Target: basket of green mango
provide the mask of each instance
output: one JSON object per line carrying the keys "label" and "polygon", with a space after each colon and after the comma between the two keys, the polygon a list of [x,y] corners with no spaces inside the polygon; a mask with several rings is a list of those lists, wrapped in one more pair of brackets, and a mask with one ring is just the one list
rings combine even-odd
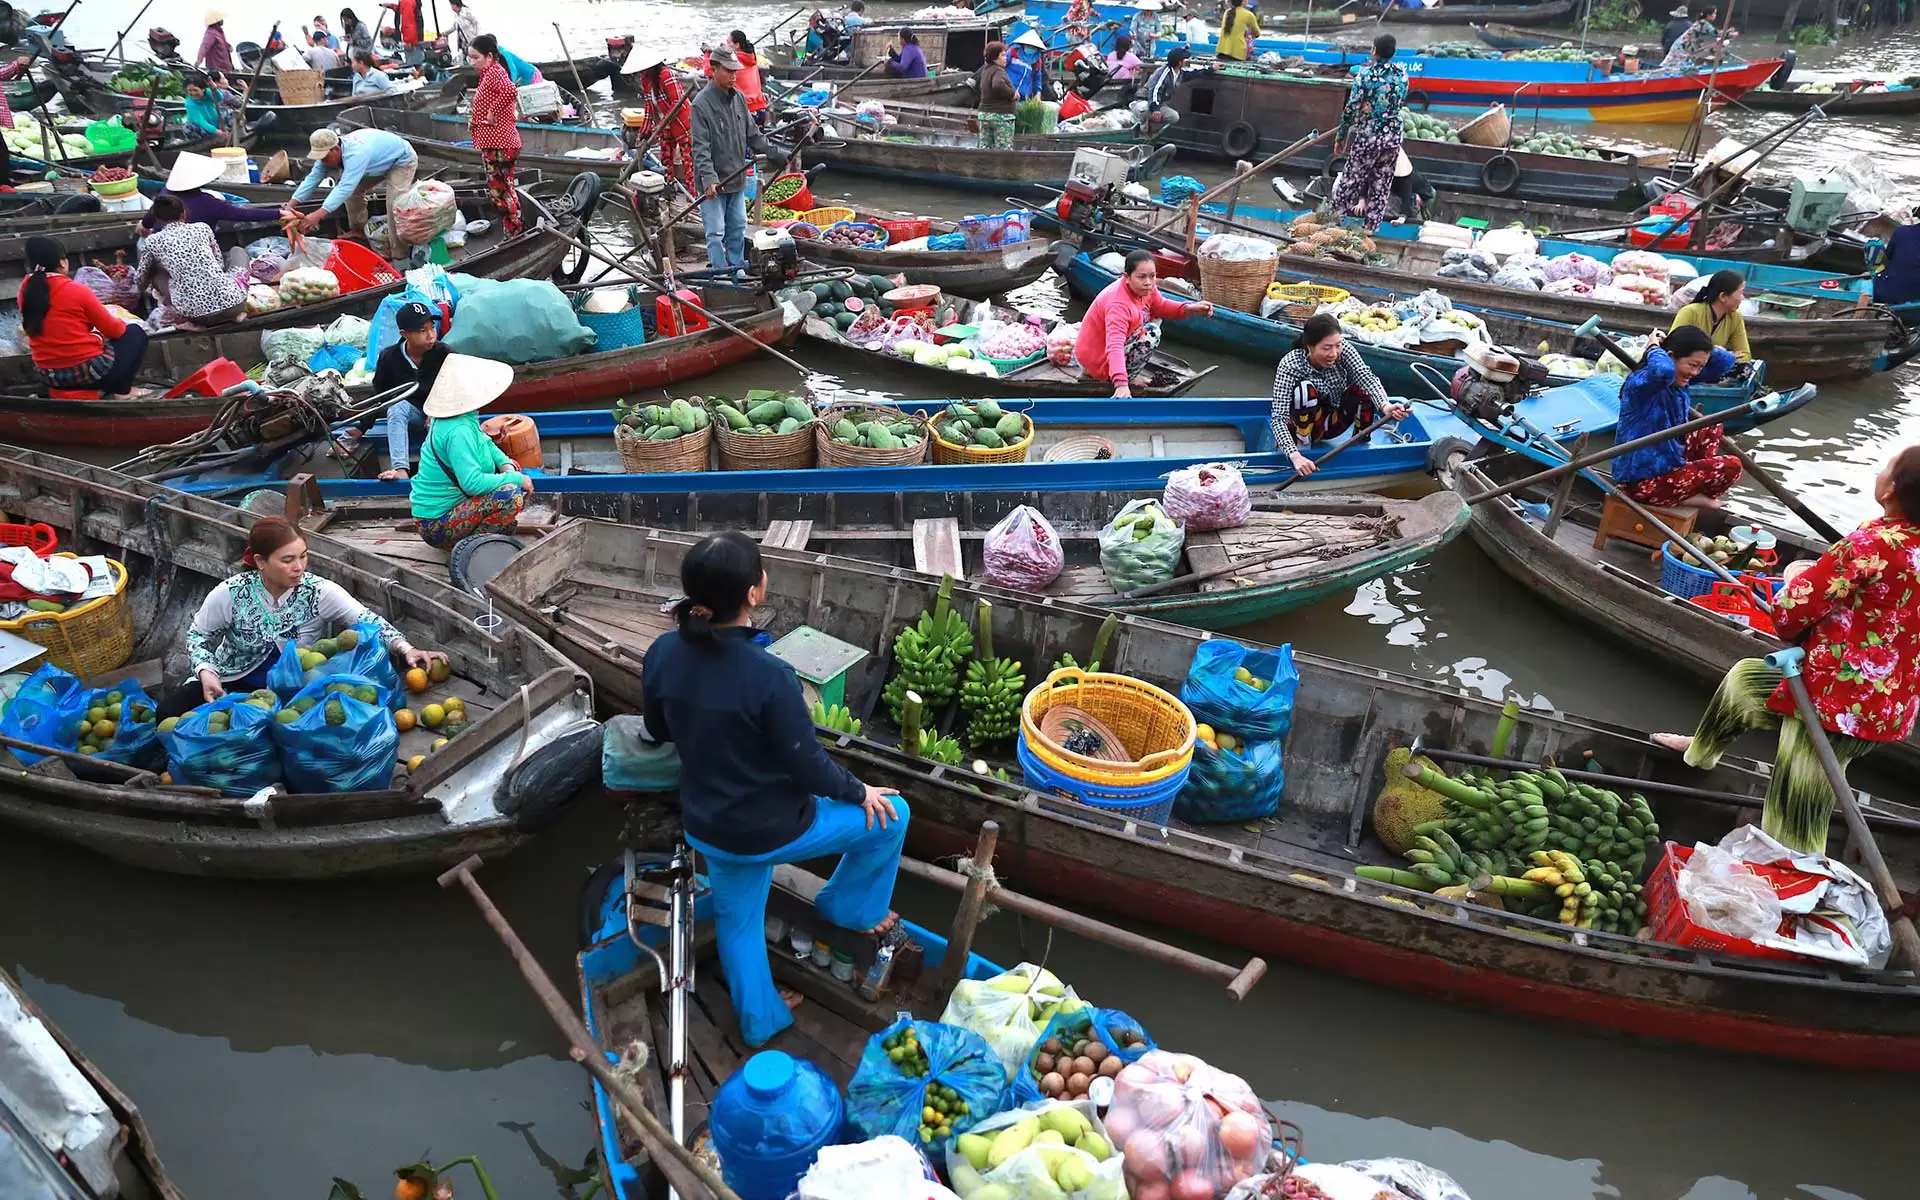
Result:
{"label": "basket of green mango", "polygon": [[1034,436],[1032,419],[1025,414],[1005,412],[993,399],[983,399],[973,403],[953,402],[933,423],[932,459],[937,464],[1002,463],[1026,461]]}
{"label": "basket of green mango", "polygon": [[818,417],[808,401],[775,390],[753,389],[737,402],[718,396],[710,398],[721,470],[784,470],[812,468],[816,457],[814,428]]}
{"label": "basket of green mango", "polygon": [[613,406],[615,442],[626,470],[632,473],[695,472],[707,470],[709,448],[712,441],[712,417],[699,397],[673,400],[670,404],[632,404],[622,399]]}
{"label": "basket of green mango", "polygon": [[855,403],[834,405],[821,413],[813,431],[819,466],[839,467],[916,465],[923,461],[929,444],[924,413],[911,416],[896,407]]}

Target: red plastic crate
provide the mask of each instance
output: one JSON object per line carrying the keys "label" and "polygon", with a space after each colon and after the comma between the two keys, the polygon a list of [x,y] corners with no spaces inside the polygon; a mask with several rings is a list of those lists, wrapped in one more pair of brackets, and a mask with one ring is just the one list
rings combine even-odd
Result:
{"label": "red plastic crate", "polygon": [[46,557],[54,552],[58,545],[58,534],[54,528],[44,523],[25,524],[0,522],[0,546],[29,546],[37,557]]}
{"label": "red plastic crate", "polygon": [[930,236],[931,230],[930,219],[917,217],[908,219],[884,220],[875,220],[875,224],[888,232],[890,244],[901,243]]}
{"label": "red plastic crate", "polygon": [[1716,582],[1711,593],[1689,598],[1689,603],[1740,621],[1759,632],[1772,635],[1776,632],[1771,616],[1757,605],[1751,586],[1745,583],[1734,585]]}
{"label": "red plastic crate", "polygon": [[176,398],[193,395],[211,397],[219,396],[228,388],[248,380],[245,372],[232,360],[222,357],[213,360],[165,393],[165,398]]}
{"label": "red plastic crate", "polygon": [[[1808,957],[1706,929],[1692,922],[1685,903],[1677,893],[1677,876],[1693,853],[1692,848],[1666,841],[1660,860],[1656,864],[1643,890],[1643,899],[1647,905],[1649,925],[1655,940],[1694,949],[1759,958],[1795,961],[1809,961]],[[1750,870],[1766,879],[1779,891],[1798,887],[1807,877],[1795,869],[1750,863]],[[1781,930],[1784,937],[1790,933],[1784,920]]]}

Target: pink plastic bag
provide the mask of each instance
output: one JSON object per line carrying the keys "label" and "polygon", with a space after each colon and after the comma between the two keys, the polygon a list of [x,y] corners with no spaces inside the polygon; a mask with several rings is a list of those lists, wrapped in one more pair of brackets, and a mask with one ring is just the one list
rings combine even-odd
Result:
{"label": "pink plastic bag", "polygon": [[1131,1200],[1215,1200],[1266,1167],[1273,1141],[1272,1123],[1249,1085],[1239,1077],[1212,1067],[1198,1058],[1155,1049],[1123,1069],[1116,1078],[1115,1097],[1104,1121],[1113,1147],[1124,1155],[1126,1185]]}
{"label": "pink plastic bag", "polygon": [[71,279],[93,292],[103,305],[116,304],[131,308],[137,305],[140,296],[132,272],[123,268],[111,273],[99,266],[89,265],[77,268]]}
{"label": "pink plastic bag", "polygon": [[1064,555],[1057,533],[1044,516],[1030,506],[1022,505],[1014,509],[988,532],[984,540],[984,561],[987,581],[998,586],[1039,592],[1054,582],[1064,568]]}
{"label": "pink plastic bag", "polygon": [[1250,493],[1238,469],[1217,462],[1178,470],[1170,475],[1163,495],[1163,508],[1169,517],[1185,525],[1189,533],[1238,527],[1246,524],[1251,512]]}

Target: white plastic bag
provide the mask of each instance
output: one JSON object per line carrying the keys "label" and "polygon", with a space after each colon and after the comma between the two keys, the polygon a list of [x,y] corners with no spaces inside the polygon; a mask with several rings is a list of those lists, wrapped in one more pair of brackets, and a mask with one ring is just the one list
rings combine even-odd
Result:
{"label": "white plastic bag", "polygon": [[876,1196],[899,1197],[903,1200],[942,1200],[955,1194],[925,1176],[925,1163],[919,1151],[905,1140],[892,1134],[861,1143],[823,1147],[797,1186],[796,1200],[867,1200]]}
{"label": "white plastic bag", "polygon": [[284,304],[301,305],[320,302],[340,295],[340,286],[337,278],[332,272],[317,268],[301,267],[286,271],[278,282],[278,293]]}
{"label": "white plastic bag", "polygon": [[1339,1165],[1357,1171],[1380,1183],[1390,1185],[1388,1194],[1398,1200],[1401,1196],[1413,1200],[1471,1200],[1463,1188],[1448,1174],[1424,1163],[1404,1158],[1381,1158],[1362,1160],[1350,1160]]}
{"label": "white plastic bag", "polygon": [[1243,477],[1237,469],[1222,463],[1211,463],[1173,471],[1169,477],[1163,495],[1163,505],[1168,516],[1184,525],[1191,532],[1236,528],[1247,524],[1251,511],[1251,498]]}
{"label": "white plastic bag", "polygon": [[1024,963],[988,980],[965,980],[956,986],[940,1018],[940,1022],[965,1028],[985,1038],[1006,1067],[1010,1080],[1030,1053],[1048,1021],[1063,1001],[1071,1001],[1076,1008],[1082,1006],[1076,995],[1051,972],[1030,963]]}
{"label": "white plastic bag", "polygon": [[435,237],[453,228],[458,209],[455,191],[447,184],[438,180],[424,180],[406,190],[391,206],[393,230],[408,245],[420,246],[430,244]]}
{"label": "white plastic bag", "polygon": [[1029,506],[1020,505],[1010,512],[987,533],[984,540],[984,562],[987,581],[998,586],[1029,591],[1042,591],[1056,580],[1064,567],[1064,554],[1057,532],[1039,511]]}
{"label": "white plastic bag", "polygon": [[1539,245],[1536,237],[1523,227],[1506,227],[1488,231],[1479,240],[1476,248],[1502,259],[1515,255],[1537,255]]}
{"label": "white plastic bag", "polygon": [[1677,891],[1695,924],[1723,934],[1750,940],[1777,932],[1784,916],[1782,905],[1769,882],[1752,872],[1742,860],[1718,847],[1699,843],[1677,879]]}
{"label": "white plastic bag", "polygon": [[1074,361],[1074,354],[1080,328],[1079,323],[1061,322],[1048,332],[1046,339],[1046,351],[1048,359],[1052,364],[1063,367],[1071,365]]}
{"label": "white plastic bag", "polygon": [[[947,1151],[948,1175],[963,1200],[967,1200],[991,1185],[1005,1190],[997,1194],[1028,1200],[1127,1200],[1122,1154],[1113,1147],[1092,1103],[1085,1100],[1073,1102],[1050,1101],[1038,1107],[1013,1109],[988,1118],[950,1142]],[[1050,1131],[1060,1136],[1060,1144],[1036,1143],[1015,1133],[1005,1146],[1026,1142],[1023,1148],[1004,1154],[996,1165],[991,1157],[1002,1133],[1026,1122],[1033,1122],[1041,1135]]]}
{"label": "white plastic bag", "polygon": [[248,316],[255,316],[274,311],[283,306],[276,288],[263,284],[254,284],[247,288],[247,301],[245,310]]}

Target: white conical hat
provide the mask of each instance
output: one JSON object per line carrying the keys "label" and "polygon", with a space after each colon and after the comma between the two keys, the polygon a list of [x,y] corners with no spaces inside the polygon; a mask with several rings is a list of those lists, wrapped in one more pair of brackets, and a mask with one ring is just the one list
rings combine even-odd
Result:
{"label": "white conical hat", "polygon": [[513,383],[514,371],[511,365],[493,360],[455,353],[447,355],[443,361],[430,393],[422,407],[429,418],[440,419],[458,416],[483,408],[503,394]]}
{"label": "white conical hat", "polygon": [[184,192],[196,190],[214,182],[222,176],[225,166],[218,160],[203,154],[182,151],[177,156],[166,180],[165,189],[171,192]]}

